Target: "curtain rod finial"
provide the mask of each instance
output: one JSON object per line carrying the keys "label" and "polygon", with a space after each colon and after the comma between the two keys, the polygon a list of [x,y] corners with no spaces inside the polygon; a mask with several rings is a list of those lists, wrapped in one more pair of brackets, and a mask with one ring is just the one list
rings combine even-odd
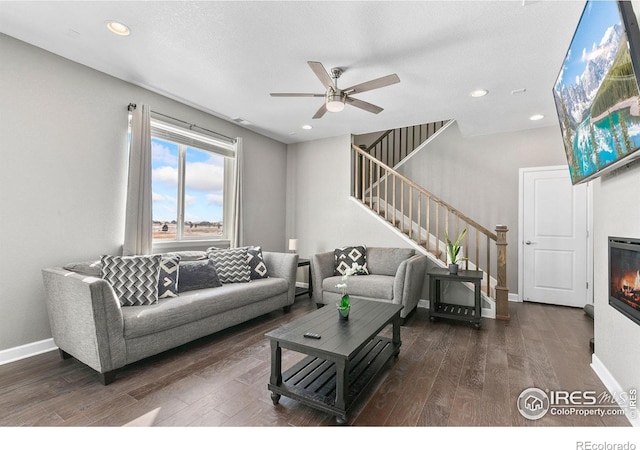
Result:
{"label": "curtain rod finial", "polygon": [[127,106],[128,111],[132,111],[136,109],[137,105],[133,103],[129,103],[128,108]]}

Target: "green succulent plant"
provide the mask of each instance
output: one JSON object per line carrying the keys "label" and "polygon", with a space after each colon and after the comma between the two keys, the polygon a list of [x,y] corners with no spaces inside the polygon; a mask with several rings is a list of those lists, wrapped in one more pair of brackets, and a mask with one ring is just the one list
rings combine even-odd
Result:
{"label": "green succulent plant", "polygon": [[445,230],[445,234],[447,245],[447,253],[450,260],[450,264],[456,264],[460,261],[467,259],[459,256],[460,250],[461,250],[460,243],[465,235],[467,230],[465,228],[458,236],[455,242],[451,241],[446,231]]}

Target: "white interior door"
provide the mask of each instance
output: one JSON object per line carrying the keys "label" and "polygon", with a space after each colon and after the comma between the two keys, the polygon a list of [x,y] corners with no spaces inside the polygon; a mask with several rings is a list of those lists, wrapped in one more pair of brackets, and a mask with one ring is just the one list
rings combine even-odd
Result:
{"label": "white interior door", "polygon": [[578,307],[582,307],[588,302],[587,269],[588,254],[587,249],[588,217],[586,184],[572,186],[568,170],[564,168],[536,169],[521,172],[522,200],[522,240],[521,244],[522,260],[521,274],[522,278],[523,300]]}

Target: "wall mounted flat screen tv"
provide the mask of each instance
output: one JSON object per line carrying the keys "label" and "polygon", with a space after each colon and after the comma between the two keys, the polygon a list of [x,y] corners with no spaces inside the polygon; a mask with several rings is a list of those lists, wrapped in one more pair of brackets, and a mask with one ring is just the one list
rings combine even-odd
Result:
{"label": "wall mounted flat screen tv", "polygon": [[640,72],[640,31],[630,1],[587,1],[553,89],[553,93],[570,173],[572,184],[583,183],[621,166],[640,156],[640,99],[637,76]]}

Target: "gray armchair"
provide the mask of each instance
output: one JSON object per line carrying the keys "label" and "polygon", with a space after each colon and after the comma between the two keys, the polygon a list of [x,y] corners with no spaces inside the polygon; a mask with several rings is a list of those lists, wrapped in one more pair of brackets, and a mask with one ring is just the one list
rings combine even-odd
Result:
{"label": "gray armchair", "polygon": [[[367,247],[366,252],[366,258],[369,275],[357,275],[350,278],[349,282],[348,291],[350,298],[383,301],[404,305],[400,318],[405,319],[416,307],[422,291],[427,265],[427,256],[416,253],[414,249],[406,248]],[[328,304],[337,304],[342,296],[340,289],[335,286],[341,282],[341,275],[334,275],[334,251],[314,254],[311,261],[312,274],[314,286],[313,293],[314,300],[319,307]]]}

